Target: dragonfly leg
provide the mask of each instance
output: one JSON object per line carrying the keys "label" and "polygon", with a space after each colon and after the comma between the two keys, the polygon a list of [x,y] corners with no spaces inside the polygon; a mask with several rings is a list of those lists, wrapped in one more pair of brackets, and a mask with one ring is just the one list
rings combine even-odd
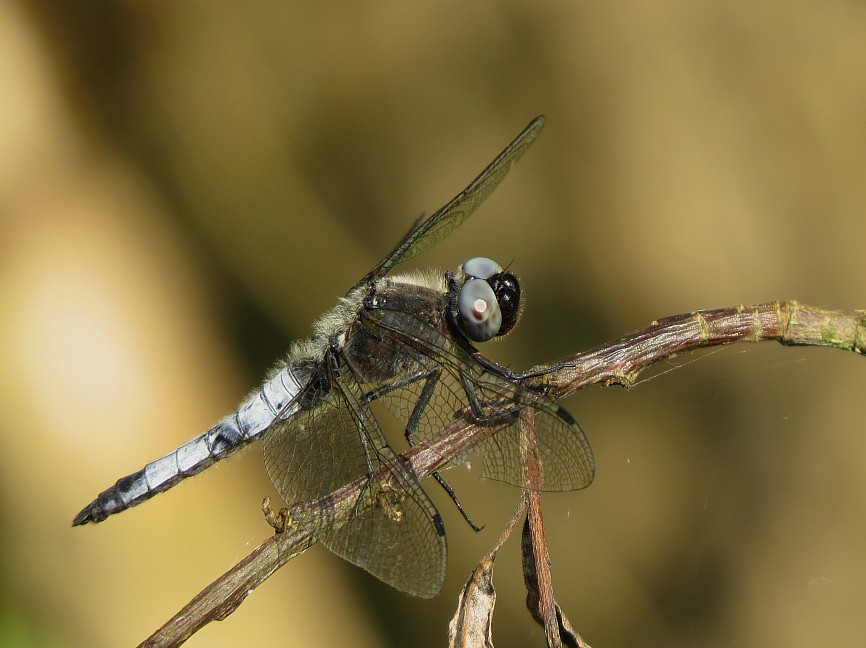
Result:
{"label": "dragonfly leg", "polygon": [[470,381],[463,371],[460,371],[459,379],[473,414],[478,419],[483,418],[483,412],[476,396],[475,391]]}
{"label": "dragonfly leg", "polygon": [[361,404],[365,406],[385,395],[397,390],[408,386],[421,380],[425,380],[429,376],[429,372],[422,371],[418,371],[402,378],[399,380],[389,384],[383,385],[364,394],[360,400]]}
{"label": "dragonfly leg", "polygon": [[545,366],[543,369],[533,369],[523,372],[515,372],[508,368],[501,365],[477,352],[472,356],[481,365],[493,373],[510,381],[520,381],[539,377],[560,371],[573,365],[569,363],[557,363]]}
{"label": "dragonfly leg", "polygon": [[[417,400],[406,426],[405,435],[410,446],[415,445],[412,438],[422,415],[432,396],[441,374],[442,369],[438,367],[433,369],[424,377],[425,383]],[[475,524],[463,507],[452,487],[448,484],[438,471],[434,471],[432,475],[449,496],[464,519],[474,531],[478,532],[483,529],[484,525],[479,526]]]}
{"label": "dragonfly leg", "polygon": [[[361,398],[361,402],[366,405],[383,396],[423,380],[424,384],[407,422],[404,435],[410,447],[415,445],[414,436],[426,408],[432,397],[443,371],[439,366],[427,371],[417,371],[389,385],[382,385],[368,392]],[[438,471],[434,471],[433,477],[439,485],[443,488],[468,524],[475,531],[481,531],[485,525],[479,526],[473,522],[464,508],[453,489]],[[473,410],[480,412],[480,408],[476,402],[473,406]]]}
{"label": "dragonfly leg", "polygon": [[475,524],[463,507],[452,487],[442,478],[439,472],[435,470],[432,475],[449,496],[466,522],[475,532],[479,532],[486,527],[485,523],[479,526]]}
{"label": "dragonfly leg", "polygon": [[[415,446],[414,436],[422,416],[433,395],[442,371],[439,366],[428,371],[419,371],[404,377],[393,383],[381,386],[363,395],[361,402],[365,405],[396,390],[401,389],[420,381],[424,381],[424,385],[407,422],[404,435],[410,447]],[[446,482],[439,472],[435,471],[432,475],[449,496],[463,517],[473,530],[477,532],[485,527],[475,524],[463,507],[452,487]],[[472,409],[480,413],[480,406],[473,400]]]}

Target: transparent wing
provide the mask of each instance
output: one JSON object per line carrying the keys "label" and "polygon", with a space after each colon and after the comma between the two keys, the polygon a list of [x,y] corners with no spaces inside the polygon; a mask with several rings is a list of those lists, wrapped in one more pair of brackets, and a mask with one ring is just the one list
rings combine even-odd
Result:
{"label": "transparent wing", "polygon": [[[390,310],[385,299],[385,306],[367,312],[364,323],[374,329],[375,335],[405,359],[397,388],[382,392],[380,399],[411,434],[413,442],[429,438],[469,411],[473,411],[498,430],[459,460],[478,457],[482,464],[482,476],[520,486],[528,486],[550,491],[574,490],[588,486],[594,477],[594,460],[590,446],[578,424],[566,410],[544,396],[491,372],[476,361],[468,351],[457,344],[447,331],[432,325],[419,309]],[[536,431],[538,451],[544,467],[544,484],[525,484],[517,416],[527,406],[536,411]]]}
{"label": "transparent wing", "polygon": [[275,487],[287,504],[322,498],[342,486],[384,468],[390,474],[388,491],[365,488],[361,500],[355,503],[356,514],[342,527],[334,529],[331,521],[333,512],[325,507],[309,518],[315,521],[314,535],[332,551],[398,589],[427,599],[439,593],[445,575],[446,553],[444,530],[438,513],[426,494],[387,444],[369,407],[360,402],[358,396],[363,390],[350,365],[343,365],[337,377],[308,394],[312,407],[288,420],[278,422],[264,438],[263,445],[266,470]]}
{"label": "transparent wing", "polygon": [[506,175],[511,167],[524,153],[536,138],[544,126],[545,120],[544,116],[538,116],[530,122],[520,134],[461,192],[428,218],[417,222],[390,253],[356,285],[373,281],[384,276],[396,265],[413,257],[431,248],[446,237],[475,211],[494,190]]}
{"label": "transparent wing", "polygon": [[275,422],[264,436],[263,449],[266,470],[274,486],[287,504],[318,499],[332,492],[335,488],[367,474],[367,461],[359,431],[354,424],[353,418],[336,392],[322,389],[311,394],[309,399],[317,404],[287,420]]}

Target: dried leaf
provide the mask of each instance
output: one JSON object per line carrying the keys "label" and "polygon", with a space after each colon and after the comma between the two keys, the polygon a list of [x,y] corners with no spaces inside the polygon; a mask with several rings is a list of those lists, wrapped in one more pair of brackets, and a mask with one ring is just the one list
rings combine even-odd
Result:
{"label": "dried leaf", "polygon": [[[540,576],[536,567],[534,542],[540,542],[538,534],[534,534],[531,529],[530,519],[528,516],[523,529],[521,541],[524,577],[527,593],[526,605],[534,619],[546,629],[549,624],[545,622],[545,616],[542,610],[542,596],[540,588],[544,587],[548,588],[548,596],[554,597],[548,571],[543,569],[545,576]],[[571,648],[591,648],[573,628],[554,598],[553,605],[557,637],[548,637],[548,646],[562,645]]]}
{"label": "dried leaf", "polygon": [[488,554],[480,562],[466,583],[459,598],[457,611],[449,625],[449,648],[493,648],[492,635],[492,620],[496,597],[495,590],[492,583],[492,574],[495,554]]}

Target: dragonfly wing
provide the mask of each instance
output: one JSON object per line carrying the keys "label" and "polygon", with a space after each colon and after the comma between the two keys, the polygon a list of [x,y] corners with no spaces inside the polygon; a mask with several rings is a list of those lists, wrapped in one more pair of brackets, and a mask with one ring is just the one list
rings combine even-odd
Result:
{"label": "dragonfly wing", "polygon": [[570,491],[587,487],[594,479],[595,465],[591,449],[581,429],[568,411],[552,402],[545,403],[545,398],[534,395],[527,406],[535,410],[536,446],[543,469],[543,483],[537,484],[527,482],[524,476],[524,468],[521,458],[521,430],[519,424],[508,425],[483,441],[475,450],[482,462],[482,477],[545,491]]}
{"label": "dragonfly wing", "polygon": [[[384,494],[387,499],[368,503],[340,531],[325,535],[320,539],[330,550],[352,563],[366,570],[384,582],[404,592],[424,598],[432,598],[438,594],[444,581],[446,564],[446,548],[444,527],[438,513],[431,514],[432,503],[421,499],[412,489],[400,490]],[[368,493],[364,497],[377,497]]]}
{"label": "dragonfly wing", "polygon": [[396,265],[414,257],[437,244],[446,237],[472,214],[496,188],[506,175],[511,167],[525,152],[541,131],[545,122],[544,116],[538,116],[530,122],[518,136],[460,193],[429,217],[416,223],[390,253],[359,282],[358,286],[375,280],[384,276]]}
{"label": "dragonfly wing", "polygon": [[333,525],[333,511],[322,502],[322,509],[308,518],[315,523],[314,535],[332,551],[398,589],[417,596],[429,598],[438,594],[445,577],[446,548],[443,524],[432,502],[387,443],[371,410],[357,397],[363,390],[349,363],[340,367],[339,376],[318,382],[304,398],[309,405],[305,411],[290,420],[277,425],[266,435],[263,443],[266,469],[276,489],[288,505],[323,498],[340,487],[384,469],[387,476],[387,488],[368,487],[361,490],[360,499],[353,503],[354,512],[342,526]]}
{"label": "dragonfly wing", "polygon": [[367,474],[368,468],[363,447],[352,417],[338,397],[331,391],[313,392],[310,401],[316,405],[305,409],[289,419],[276,422],[264,436],[263,451],[266,470],[277,491],[287,504],[320,499],[339,487]]}
{"label": "dragonfly wing", "polygon": [[[474,349],[463,339],[459,344],[447,329],[429,319],[430,308],[415,307],[394,299],[383,299],[380,306],[369,311],[363,322],[372,329],[374,336],[390,347],[390,354],[404,358],[401,387],[381,394],[381,400],[410,433],[413,442],[429,439],[439,433],[456,419],[472,414],[485,424],[500,428],[464,456],[452,457],[452,461],[480,458],[483,476],[520,486],[525,484],[521,447],[521,433],[516,420],[523,409],[532,408],[536,414],[537,448],[544,467],[542,490],[559,491],[573,490],[589,486],[594,476],[594,460],[590,446],[579,426],[567,411],[542,394],[529,390],[522,385],[481,365],[473,355]],[[422,411],[418,405],[427,402]]]}

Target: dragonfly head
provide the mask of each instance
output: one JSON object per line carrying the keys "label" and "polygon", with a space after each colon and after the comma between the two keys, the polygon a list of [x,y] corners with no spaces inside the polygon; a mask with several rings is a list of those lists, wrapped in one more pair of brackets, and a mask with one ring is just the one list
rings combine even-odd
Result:
{"label": "dragonfly head", "polygon": [[519,318],[521,306],[521,292],[519,282],[516,276],[503,270],[501,266],[489,258],[477,257],[466,261],[461,267],[459,275],[463,279],[455,285],[453,316],[458,326],[465,336],[474,342],[483,342],[508,333],[514,326]]}

